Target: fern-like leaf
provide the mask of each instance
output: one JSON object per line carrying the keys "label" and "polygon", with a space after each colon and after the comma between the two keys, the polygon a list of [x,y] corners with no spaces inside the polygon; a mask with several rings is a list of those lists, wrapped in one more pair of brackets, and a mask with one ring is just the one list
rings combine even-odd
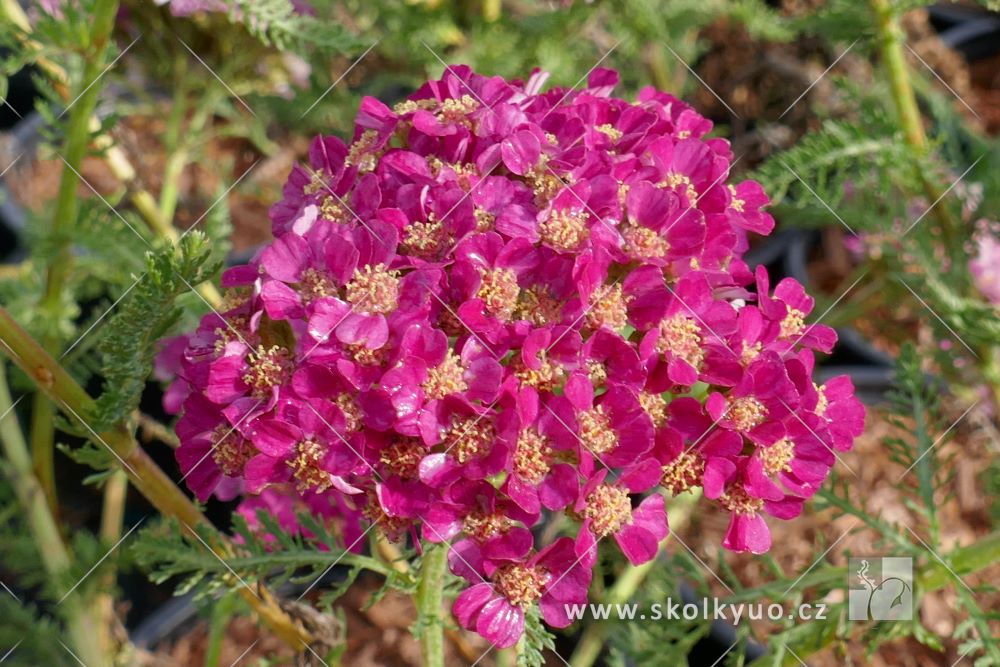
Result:
{"label": "fern-like leaf", "polygon": [[181,315],[175,304],[176,299],[212,274],[216,267],[207,265],[211,249],[205,237],[196,231],[183,237],[178,247],[169,247],[148,253],[146,272],[138,277],[129,295],[121,304],[103,334],[100,346],[104,359],[105,390],[97,401],[93,425],[95,429],[106,428],[130,415],[137,406],[156,353],[156,342],[165,335]]}

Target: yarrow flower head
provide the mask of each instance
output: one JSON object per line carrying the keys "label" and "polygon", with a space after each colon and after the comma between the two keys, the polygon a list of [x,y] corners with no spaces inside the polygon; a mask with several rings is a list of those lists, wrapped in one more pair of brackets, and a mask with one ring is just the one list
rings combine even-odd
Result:
{"label": "yarrow flower head", "polygon": [[[813,351],[829,352],[836,340],[832,328],[807,322],[814,302],[794,280],[783,279],[772,292],[765,271],[752,272],[740,256],[748,233],[768,234],[774,226],[758,183],[727,183],[732,155],[726,140],[705,138],[712,124],[670,94],[644,88],[633,102],[610,96],[618,74],[597,68],[583,90],[542,89],[546,74],[535,71],[527,81],[507,81],[455,66],[392,108],[373,98],[363,99],[350,142],[327,136],[314,140],[307,163],[294,168],[271,216],[275,240],[248,265],[227,270],[225,305],[192,333],[165,346],[161,364],[177,373],[166,402],[180,414],[178,461],[198,498],[244,496],[246,508],[272,508],[293,526],[294,508],[314,513],[352,535],[371,522],[390,539],[451,543],[451,568],[471,583],[454,604],[457,621],[499,646],[512,646],[524,632],[525,611],[537,605],[550,626],[569,625],[563,604],[585,601],[599,543],[607,538],[635,565],[652,559],[668,530],[664,498],[698,488],[732,518],[723,546],[759,554],[771,546],[766,516],[790,520],[824,481],[839,450],[849,449],[863,428],[864,412],[847,377],[815,383]],[[565,514],[576,536],[535,543],[544,510]]]}

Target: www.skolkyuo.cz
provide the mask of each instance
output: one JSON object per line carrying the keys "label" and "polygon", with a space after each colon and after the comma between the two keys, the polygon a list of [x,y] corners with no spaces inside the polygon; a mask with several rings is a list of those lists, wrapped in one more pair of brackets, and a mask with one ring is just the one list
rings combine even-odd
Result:
{"label": "www.skolkyuo.cz", "polygon": [[678,620],[721,620],[737,624],[742,620],[760,620],[779,621],[787,619],[794,620],[825,620],[828,607],[823,603],[803,603],[791,609],[787,609],[780,603],[737,603],[725,602],[717,598],[705,598],[698,602],[676,601],[669,599],[661,603],[654,603],[647,606],[631,603],[612,604],[608,603],[565,604],[565,612],[572,621],[588,618],[596,620],[647,621]]}

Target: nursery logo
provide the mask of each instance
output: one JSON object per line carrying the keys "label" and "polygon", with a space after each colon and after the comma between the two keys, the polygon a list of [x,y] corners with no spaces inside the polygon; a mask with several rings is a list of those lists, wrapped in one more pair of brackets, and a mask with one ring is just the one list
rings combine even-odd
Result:
{"label": "nursery logo", "polygon": [[848,611],[850,620],[863,621],[871,620],[878,621],[911,620],[913,613],[912,586],[913,582],[912,561],[910,557],[873,557],[869,558],[849,558],[849,588]]}

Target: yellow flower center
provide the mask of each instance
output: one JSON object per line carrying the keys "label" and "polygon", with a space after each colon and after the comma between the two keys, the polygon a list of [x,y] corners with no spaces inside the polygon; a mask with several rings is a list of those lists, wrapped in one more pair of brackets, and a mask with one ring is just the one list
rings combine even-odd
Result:
{"label": "yellow flower center", "polygon": [[584,211],[574,211],[567,209],[551,210],[549,218],[540,224],[539,231],[542,241],[556,250],[567,252],[578,250],[589,237],[590,233],[587,224],[588,214]]}
{"label": "yellow flower center", "polygon": [[513,460],[515,473],[530,484],[536,485],[542,482],[551,469],[554,458],[554,449],[550,447],[546,438],[533,428],[530,427],[520,432],[516,446]]}
{"label": "yellow flower center", "polygon": [[607,380],[607,369],[604,363],[591,359],[586,362],[587,364],[588,376],[595,388],[599,388],[604,386]]}
{"label": "yellow flower center", "polygon": [[328,221],[342,224],[349,221],[348,214],[334,196],[327,196],[321,204],[320,209],[321,216]]}
{"label": "yellow flower center", "polygon": [[485,232],[493,229],[497,217],[479,206],[474,207],[474,215],[476,222],[477,231],[481,232]]}
{"label": "yellow flower center", "polygon": [[639,393],[638,398],[640,404],[643,409],[650,417],[655,427],[659,427],[666,423],[667,409],[667,404],[662,395],[657,393],[651,393],[643,391]]}
{"label": "yellow flower center", "polygon": [[820,417],[824,416],[829,405],[829,401],[825,394],[824,388],[818,386],[814,385],[818,394],[817,404],[815,410],[815,414]]}
{"label": "yellow flower center", "polygon": [[362,312],[371,312],[385,314],[393,312],[398,307],[398,290],[399,280],[397,271],[389,271],[384,264],[380,263],[374,266],[367,265],[362,269],[355,269],[352,280],[348,283],[345,289],[346,299]]}
{"label": "yellow flower center", "polygon": [[495,437],[495,428],[487,419],[470,416],[468,417],[454,417],[445,435],[444,444],[449,455],[461,464],[488,453],[492,447]]}
{"label": "yellow flower center", "polygon": [[611,287],[596,291],[590,297],[590,307],[585,316],[587,324],[590,329],[596,330],[603,326],[616,330],[624,328],[628,322],[627,299],[623,294],[621,284],[616,284]]}
{"label": "yellow flower center", "polygon": [[517,281],[516,275],[512,270],[504,268],[481,269],[481,283],[476,296],[483,300],[486,311],[501,320],[506,321],[510,319],[516,307],[520,290]]}
{"label": "yellow flower center", "polygon": [[406,100],[394,105],[393,110],[397,115],[403,115],[414,112],[418,110],[426,110],[435,109],[438,105],[437,100],[432,98],[426,98],[418,100]]}
{"label": "yellow flower center", "polygon": [[433,214],[428,214],[428,221],[415,221],[406,226],[402,243],[403,249],[409,254],[426,259],[432,259],[440,255],[450,243],[451,240],[442,221],[437,220]]}
{"label": "yellow flower center", "polygon": [[447,99],[442,102],[441,109],[438,115],[438,119],[450,121],[467,121],[466,116],[477,110],[480,106],[479,102],[471,96],[467,94],[457,99],[453,98]]}
{"label": "yellow flower center", "polygon": [[345,350],[350,354],[352,359],[363,366],[378,366],[384,364],[388,357],[388,349],[384,347],[376,349],[370,349],[361,343],[355,344],[348,344],[344,346]]}
{"label": "yellow flower center", "polygon": [[360,430],[362,414],[360,408],[357,404],[353,395],[346,392],[337,395],[334,402],[340,409],[344,415],[346,430],[350,433]]}
{"label": "yellow flower center", "polygon": [[783,338],[789,338],[798,335],[802,330],[804,326],[804,322],[805,314],[801,311],[797,309],[789,307],[785,316],[780,325],[780,336]]}
{"label": "yellow flower center", "polygon": [[764,507],[764,500],[749,496],[742,486],[734,485],[727,491],[720,496],[719,501],[720,505],[729,512],[733,512],[744,515],[753,516]]}
{"label": "yellow flower center", "polygon": [[213,459],[224,474],[231,477],[236,477],[242,473],[245,465],[258,452],[253,444],[230,427],[224,423],[214,429],[211,438],[213,443],[212,454]]}
{"label": "yellow flower center", "polygon": [[657,187],[668,187],[682,192],[691,203],[697,199],[697,192],[688,176],[683,174],[679,174],[671,171],[666,174],[663,180],[657,183]]}
{"label": "yellow flower center", "polygon": [[268,396],[273,388],[282,384],[289,379],[292,369],[292,362],[289,351],[282,347],[274,345],[269,348],[258,346],[257,351],[249,355],[248,362],[248,368],[242,379],[251,389],[252,394],[256,397],[261,398]]}
{"label": "yellow flower center", "polygon": [[752,396],[729,399],[730,406],[726,414],[737,430],[747,432],[764,422],[767,416],[767,409],[762,403]]}
{"label": "yellow flower center", "polygon": [[747,366],[758,357],[763,347],[761,342],[757,342],[751,345],[744,342],[742,343],[741,358],[741,363],[745,366]]}
{"label": "yellow flower center", "polygon": [[419,475],[419,465],[427,451],[420,440],[416,438],[399,436],[390,445],[380,452],[380,462],[392,473],[406,479],[416,479]]}
{"label": "yellow flower center", "polygon": [[617,437],[611,426],[610,416],[604,410],[604,406],[598,406],[578,414],[578,420],[580,431],[580,438],[589,450],[597,454],[603,454],[612,450],[617,445]]}
{"label": "yellow flower center", "polygon": [[378,140],[378,133],[374,130],[365,130],[358,139],[349,147],[348,154],[345,160],[346,166],[356,166],[360,172],[368,172],[373,170],[377,164],[377,155],[372,151]]}
{"label": "yellow flower center", "polygon": [[609,484],[600,484],[588,495],[586,500],[587,504],[583,514],[591,520],[590,528],[598,538],[617,532],[632,520],[632,511],[631,502],[625,490]]}
{"label": "yellow flower center", "polygon": [[304,187],[302,192],[306,195],[312,195],[328,188],[327,183],[332,177],[330,173],[324,169],[312,172],[310,175],[310,181]]}
{"label": "yellow flower center", "polygon": [[561,316],[562,302],[554,297],[545,286],[533,286],[520,291],[517,313],[518,319],[527,320],[538,326],[543,326],[549,323],[558,321]]}
{"label": "yellow flower center", "polygon": [[319,494],[332,486],[331,474],[320,467],[325,453],[324,448],[314,440],[307,439],[297,444],[295,456],[286,463],[292,470],[296,483],[296,487],[299,492],[313,491]]}
{"label": "yellow flower center", "polygon": [[481,543],[497,535],[505,533],[514,525],[514,521],[500,512],[488,513],[481,511],[474,511],[463,519],[463,532]]}
{"label": "yellow flower center", "polygon": [[426,378],[422,385],[427,398],[431,400],[439,399],[448,395],[465,391],[468,387],[464,379],[464,369],[461,364],[460,358],[449,349],[442,364],[428,370]]}
{"label": "yellow flower center", "polygon": [[683,451],[670,463],[662,467],[661,485],[675,496],[702,485],[705,463],[702,456],[696,452],[688,451]]}
{"label": "yellow flower center", "polygon": [[545,587],[551,578],[550,572],[540,567],[531,567],[517,563],[501,566],[493,575],[492,580],[495,587],[511,604],[525,608],[540,598],[545,591]]}
{"label": "yellow flower center", "polygon": [[731,195],[730,207],[737,212],[744,212],[745,201],[741,199],[737,198],[737,191],[735,187],[731,185],[727,185]]}
{"label": "yellow flower center", "polygon": [[308,268],[303,271],[302,277],[298,285],[298,290],[302,298],[303,304],[308,305],[319,298],[326,297],[337,296],[338,292],[335,284],[326,272],[312,268]]}
{"label": "yellow flower center", "polygon": [[772,476],[781,472],[791,472],[792,470],[790,463],[794,456],[794,445],[792,441],[786,438],[783,438],[769,446],[760,448],[759,451],[764,470],[767,474]]}
{"label": "yellow flower center", "polygon": [[700,367],[705,355],[705,351],[702,346],[701,328],[697,322],[693,319],[678,313],[662,321],[659,328],[660,334],[656,349],[662,354],[669,353],[686,361],[696,369]]}
{"label": "yellow flower center", "polygon": [[613,143],[617,141],[624,135],[621,131],[606,123],[595,127],[595,130],[609,137]]}
{"label": "yellow flower center", "polygon": [[645,260],[664,258],[671,247],[667,241],[653,230],[639,225],[630,224],[623,229],[622,233],[626,252],[633,258]]}
{"label": "yellow flower center", "polygon": [[511,364],[514,374],[522,384],[534,387],[542,391],[550,391],[560,385],[565,375],[564,369],[557,364],[547,359],[546,351],[542,350],[539,354],[540,366],[536,369],[529,368],[523,362],[520,356],[516,357]]}

